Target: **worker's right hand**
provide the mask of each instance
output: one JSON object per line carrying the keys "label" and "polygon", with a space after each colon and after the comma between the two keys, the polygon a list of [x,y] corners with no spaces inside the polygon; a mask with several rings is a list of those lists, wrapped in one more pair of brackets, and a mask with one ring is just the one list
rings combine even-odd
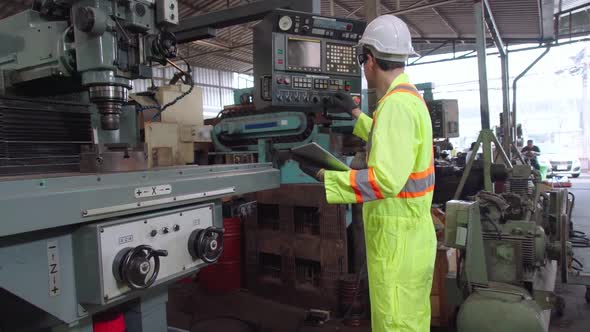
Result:
{"label": "worker's right hand", "polygon": [[353,115],[353,110],[358,109],[358,105],[356,105],[352,98],[349,94],[339,92],[334,95],[332,99],[332,103],[335,108],[338,108],[344,112],[349,113],[347,114]]}

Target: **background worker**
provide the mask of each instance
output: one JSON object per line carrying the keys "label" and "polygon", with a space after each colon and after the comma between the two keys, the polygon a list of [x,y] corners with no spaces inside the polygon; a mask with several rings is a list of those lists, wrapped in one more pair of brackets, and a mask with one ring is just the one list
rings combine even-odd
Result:
{"label": "background worker", "polygon": [[325,183],[326,196],[329,203],[364,203],[363,213],[371,305],[372,330],[376,332],[395,331],[430,331],[430,295],[436,250],[436,237],[430,213],[434,184],[433,141],[430,116],[423,99],[404,72],[405,60],[414,53],[408,28],[402,20],[392,15],[384,15],[377,18],[367,26],[359,45],[361,53],[357,56],[370,86],[374,86],[380,100],[372,118],[362,113],[348,94],[335,95],[334,105],[358,119],[353,133],[367,142],[368,169],[343,172],[323,170],[302,163],[301,170]]}

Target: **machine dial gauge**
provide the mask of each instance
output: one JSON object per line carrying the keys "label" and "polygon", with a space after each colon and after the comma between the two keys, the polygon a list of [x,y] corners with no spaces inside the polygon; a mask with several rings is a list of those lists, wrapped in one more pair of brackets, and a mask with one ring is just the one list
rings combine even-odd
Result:
{"label": "machine dial gauge", "polygon": [[279,27],[282,31],[286,31],[290,30],[293,24],[291,17],[287,16],[282,16],[279,20]]}

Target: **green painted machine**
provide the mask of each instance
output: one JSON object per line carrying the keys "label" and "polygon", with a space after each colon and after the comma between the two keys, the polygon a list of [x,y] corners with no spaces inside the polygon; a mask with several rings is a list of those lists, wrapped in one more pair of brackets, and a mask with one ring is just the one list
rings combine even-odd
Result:
{"label": "green painted machine", "polygon": [[[151,65],[173,63],[170,59],[176,57],[176,37],[168,30],[178,23],[179,8],[177,0],[36,0],[31,10],[0,20],[0,170],[0,210],[3,214],[0,229],[0,330],[5,331],[60,331],[93,332],[93,323],[106,311],[123,315],[128,332],[160,332],[168,330],[166,308],[168,286],[182,278],[189,277],[208,264],[216,263],[223,250],[222,198],[275,188],[279,186],[279,172],[268,163],[236,165],[184,166],[147,169],[146,153],[140,143],[138,113],[143,110],[127,104],[127,94],[135,78],[151,78]],[[188,25],[183,31],[184,42],[204,38],[203,31]],[[278,1],[264,2],[265,11],[273,10]],[[235,14],[234,10],[225,13],[220,20]],[[155,111],[164,111],[167,105],[160,105]],[[262,10],[258,1],[253,9]],[[82,150],[90,145],[91,151]]]}
{"label": "green painted machine", "polygon": [[449,201],[446,205],[445,245],[459,250],[459,262],[456,275],[448,277],[447,287],[452,304],[458,306],[457,325],[459,331],[547,331],[552,308],[560,315],[566,306],[562,299],[553,293],[557,274],[564,281],[588,285],[588,274],[584,269],[573,265],[574,259],[585,261],[588,253],[576,252],[568,238],[573,231],[570,221],[572,200],[568,200],[568,192],[564,189],[543,191],[538,177],[528,165],[514,165],[505,183],[505,191],[499,195],[484,191],[476,195],[474,201]]}

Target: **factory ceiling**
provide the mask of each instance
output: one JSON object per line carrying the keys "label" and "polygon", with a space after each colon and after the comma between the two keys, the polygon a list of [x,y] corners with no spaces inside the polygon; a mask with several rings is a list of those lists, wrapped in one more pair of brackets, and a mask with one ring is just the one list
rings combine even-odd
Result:
{"label": "factory ceiling", "polygon": [[[590,34],[589,0],[489,0],[489,4],[502,39],[508,45],[527,43],[541,44],[558,38],[570,38]],[[400,16],[409,26],[413,37],[416,50],[422,55],[429,55],[450,53],[463,54],[474,49],[474,27],[473,0],[381,0],[381,14],[390,13]],[[247,73],[252,73],[252,28],[258,22],[252,22],[218,30],[215,38],[188,43],[181,47],[181,53],[195,66]],[[181,17],[187,17],[239,6],[252,2],[243,0],[179,0]],[[364,0],[321,0],[321,11],[323,15],[330,15],[365,20]],[[12,1],[0,1],[0,19],[31,7],[32,0],[16,0]],[[489,42],[490,46],[494,43],[490,37]]]}

